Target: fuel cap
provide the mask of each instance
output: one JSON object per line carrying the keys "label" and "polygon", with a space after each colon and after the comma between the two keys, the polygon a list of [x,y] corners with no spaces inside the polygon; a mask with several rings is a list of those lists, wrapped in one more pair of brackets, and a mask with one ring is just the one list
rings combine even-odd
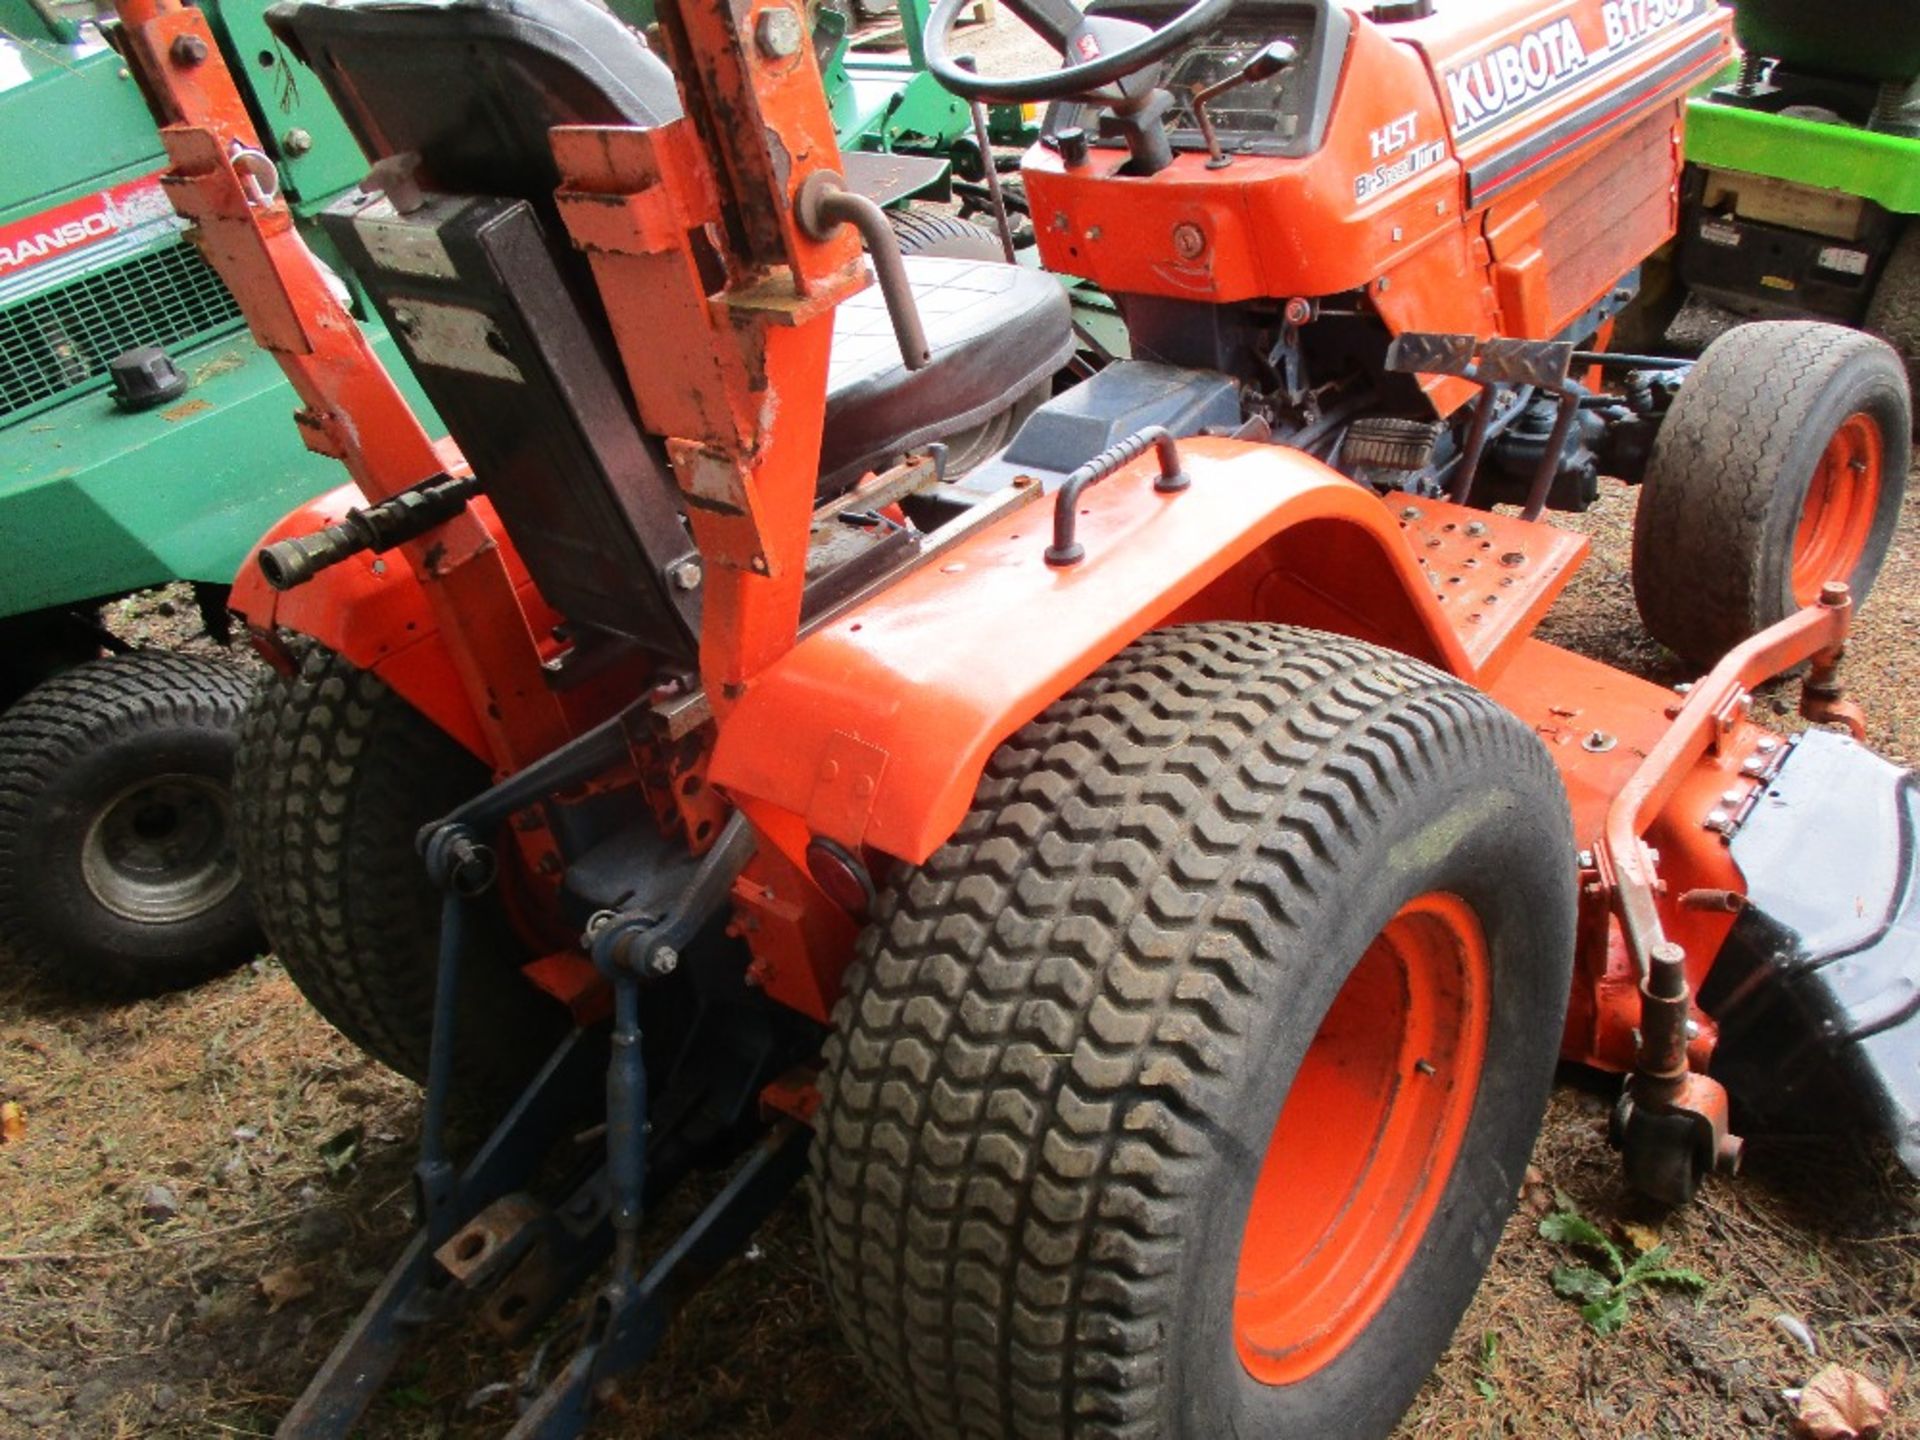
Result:
{"label": "fuel cap", "polygon": [[188,378],[162,347],[149,345],[127,351],[110,362],[108,368],[116,402],[121,408],[131,411],[144,410],[177,398],[188,389]]}

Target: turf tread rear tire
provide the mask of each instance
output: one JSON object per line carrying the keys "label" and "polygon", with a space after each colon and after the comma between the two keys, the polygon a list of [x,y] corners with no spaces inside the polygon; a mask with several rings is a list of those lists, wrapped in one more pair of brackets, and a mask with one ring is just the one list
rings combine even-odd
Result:
{"label": "turf tread rear tire", "polygon": [[1855,394],[1884,414],[1885,465],[1881,514],[1854,576],[1855,599],[1862,602],[1891,545],[1909,460],[1910,404],[1900,364],[1884,343],[1860,332],[1820,322],[1780,321],[1740,325],[1715,341],[1701,357],[1660,428],[1639,498],[1633,537],[1632,579],[1637,607],[1649,634],[1682,657],[1703,667],[1794,609],[1790,581],[1793,528],[1826,436],[1858,405],[1850,402],[1834,415],[1835,397],[1851,378]]}
{"label": "turf tread rear tire", "polygon": [[[1153,633],[1135,644],[1005,743],[990,762],[971,812],[946,847],[881,893],[826,1043],[812,1213],[830,1297],[851,1345],[918,1431],[929,1437],[1187,1437],[1202,1430],[1169,1428],[1167,1348],[1193,1208],[1248,1035],[1272,1006],[1277,977],[1259,945],[1356,883],[1348,867],[1359,834],[1419,788],[1452,771],[1509,776],[1547,856],[1572,854],[1561,782],[1539,741],[1496,703],[1417,662],[1358,642],[1284,627],[1207,625]],[[1555,924],[1549,988],[1563,1004],[1572,940],[1573,867],[1563,858],[1535,902]],[[1559,1031],[1552,1015],[1533,1018],[1553,1030],[1523,1079],[1537,1127]],[[1394,1379],[1352,1434],[1388,1426],[1404,1405]],[[1409,1353],[1406,1398],[1426,1369]],[[1256,848],[1273,861],[1262,876],[1247,861]],[[1490,1248],[1504,1208],[1476,1236]]]}
{"label": "turf tread rear tire", "polygon": [[[308,1000],[345,1036],[385,1065],[417,1081],[425,1077],[430,1042],[441,904],[414,846],[417,830],[486,787],[486,767],[379,678],[319,645],[308,645],[293,676],[273,675],[260,686],[242,728],[236,779],[240,853],[275,953]],[[492,1100],[508,1092],[543,1054],[559,1028],[534,991],[495,954],[470,956],[462,972],[460,1076]]]}
{"label": "turf tread rear tire", "polygon": [[259,935],[243,888],[206,924],[195,923],[195,940],[169,954],[116,953],[103,945],[82,943],[72,931],[72,917],[43,914],[41,855],[36,852],[36,819],[72,769],[101,750],[168,730],[214,735],[229,746],[248,704],[250,676],[227,661],[163,650],[143,650],[85,662],[42,682],[0,714],[0,946],[62,987],[98,997],[135,998],[198,983],[242,964],[259,953]]}

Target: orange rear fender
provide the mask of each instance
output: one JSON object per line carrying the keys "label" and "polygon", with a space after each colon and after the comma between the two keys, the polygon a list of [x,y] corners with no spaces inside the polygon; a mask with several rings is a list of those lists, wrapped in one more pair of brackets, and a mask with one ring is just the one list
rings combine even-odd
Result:
{"label": "orange rear fender", "polygon": [[[318,641],[362,669],[373,671],[413,706],[489,765],[500,769],[441,634],[427,594],[408,560],[398,550],[379,556],[362,553],[324,571],[289,592],[272,590],[251,559],[243,565],[231,592],[230,606],[245,622],[270,660],[284,662],[286,636],[299,635]],[[309,534],[343,519],[350,508],[366,504],[360,491],[351,483],[314,497],[292,511],[261,539],[261,547],[281,539]],[[472,507],[502,550],[523,606],[539,607],[528,579],[488,502],[476,499]]]}
{"label": "orange rear fender", "polygon": [[807,832],[920,864],[954,832],[969,807],[985,764],[1000,742],[1141,634],[1164,624],[1214,619],[1266,620],[1305,624],[1381,643],[1471,679],[1473,667],[1386,504],[1307,455],[1269,445],[1197,437],[1179,442],[1191,488],[1168,496],[1153,490],[1156,463],[1150,453],[1083,493],[1078,526],[1086,557],[1072,568],[1050,568],[1043,558],[1053,519],[1053,497],[1037,499],[939,552],[930,562],[816,629],[754,680],[723,722],[710,776],[756,816],[770,809],[801,819]]}

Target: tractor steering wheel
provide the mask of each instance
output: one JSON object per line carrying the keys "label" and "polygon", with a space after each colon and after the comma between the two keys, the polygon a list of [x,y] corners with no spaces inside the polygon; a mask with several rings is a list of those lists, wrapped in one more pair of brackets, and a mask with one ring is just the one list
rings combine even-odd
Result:
{"label": "tractor steering wheel", "polygon": [[[1019,19],[1071,62],[1055,73],[1007,77],[985,77],[959,65],[949,51],[951,35],[961,11],[975,0],[937,0],[928,16],[923,49],[926,66],[946,89],[963,98],[991,104],[1011,104],[1097,98],[1101,88],[1152,65],[1217,26],[1235,4],[1235,0],[1197,0],[1167,25],[1155,31],[1117,18],[1085,16],[1071,0],[1001,0]],[[1123,48],[1109,48],[1118,40]]]}

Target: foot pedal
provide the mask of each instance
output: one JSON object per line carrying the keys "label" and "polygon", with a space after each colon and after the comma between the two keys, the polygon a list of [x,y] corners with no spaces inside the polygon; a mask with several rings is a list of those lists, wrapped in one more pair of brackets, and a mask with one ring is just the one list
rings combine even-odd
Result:
{"label": "foot pedal", "polygon": [[1344,435],[1337,467],[1358,481],[1384,489],[1422,491],[1421,477],[1430,476],[1438,444],[1447,427],[1442,423],[1387,416],[1370,416],[1355,420]]}

